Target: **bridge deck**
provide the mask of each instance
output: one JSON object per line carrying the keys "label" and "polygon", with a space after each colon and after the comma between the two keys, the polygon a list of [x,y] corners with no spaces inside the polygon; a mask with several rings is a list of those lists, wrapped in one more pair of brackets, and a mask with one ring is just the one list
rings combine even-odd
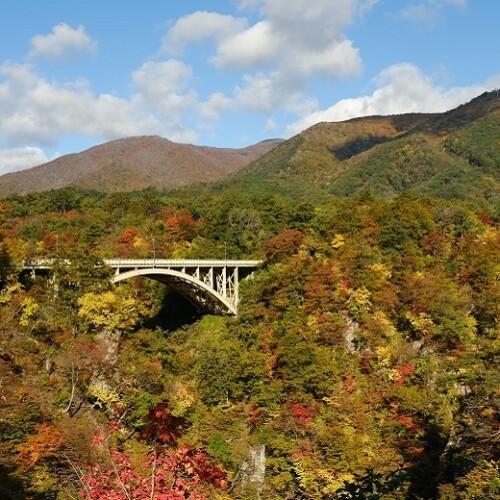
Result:
{"label": "bridge deck", "polygon": [[174,268],[216,267],[246,267],[251,268],[260,266],[263,262],[259,260],[206,260],[202,259],[198,260],[194,259],[104,259],[105,264],[112,268],[147,268],[151,267]]}
{"label": "bridge deck", "polygon": [[[264,262],[260,260],[227,260],[215,259],[211,260],[199,259],[104,259],[102,263],[114,269],[118,268],[123,269],[128,268],[132,269],[145,268],[152,268],[156,267],[180,269],[185,268],[210,267],[223,268],[221,267],[240,268],[253,268],[258,267]],[[30,259],[23,263],[23,269],[50,269],[56,261],[56,259]],[[67,264],[71,264],[71,261],[65,259],[61,261]]]}

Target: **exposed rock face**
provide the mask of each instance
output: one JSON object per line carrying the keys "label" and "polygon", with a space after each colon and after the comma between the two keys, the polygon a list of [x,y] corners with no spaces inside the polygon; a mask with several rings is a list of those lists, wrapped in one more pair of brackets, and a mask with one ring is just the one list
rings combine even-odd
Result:
{"label": "exposed rock face", "polygon": [[344,320],[346,327],[343,334],[345,350],[348,352],[353,352],[355,349],[355,338],[356,334],[359,329],[359,324],[354,320],[348,316],[344,316]]}
{"label": "exposed rock face", "polygon": [[104,362],[112,366],[116,365],[118,358],[118,354],[119,346],[121,338],[121,332],[117,331],[104,331],[96,334],[96,339],[101,349],[103,356],[103,362]]}
{"label": "exposed rock face", "polygon": [[265,447],[264,445],[255,445],[250,448],[248,458],[242,465],[241,469],[242,477],[241,481],[242,485],[249,484],[255,488],[260,493],[264,484],[265,476],[265,468],[266,464]]}

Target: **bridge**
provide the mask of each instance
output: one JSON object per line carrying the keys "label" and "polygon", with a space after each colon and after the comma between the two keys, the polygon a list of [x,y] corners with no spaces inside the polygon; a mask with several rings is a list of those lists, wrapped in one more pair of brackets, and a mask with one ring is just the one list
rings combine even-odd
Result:
{"label": "bridge", "polygon": [[[139,276],[143,276],[162,282],[189,300],[199,309],[216,314],[224,314],[237,315],[239,298],[239,284],[241,280],[249,277],[262,262],[258,260],[194,260],[184,259],[180,260],[158,259],[104,259],[102,264],[115,270],[112,282],[116,283]],[[23,271],[29,271],[34,275],[49,272],[55,263],[55,259],[36,259],[23,262]],[[71,265],[71,261],[61,260],[66,264]]]}

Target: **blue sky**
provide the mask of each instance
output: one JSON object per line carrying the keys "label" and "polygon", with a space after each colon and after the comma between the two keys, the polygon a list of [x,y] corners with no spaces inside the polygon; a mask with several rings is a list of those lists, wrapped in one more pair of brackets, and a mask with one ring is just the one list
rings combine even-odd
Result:
{"label": "blue sky", "polygon": [[232,0],[221,1],[107,0],[2,0],[0,7],[0,174],[19,170],[117,138],[155,134],[174,141],[221,147],[244,147],[268,138],[291,136],[319,121],[338,121],[357,116],[411,112],[445,111],[500,85],[499,32],[500,2],[491,0]]}

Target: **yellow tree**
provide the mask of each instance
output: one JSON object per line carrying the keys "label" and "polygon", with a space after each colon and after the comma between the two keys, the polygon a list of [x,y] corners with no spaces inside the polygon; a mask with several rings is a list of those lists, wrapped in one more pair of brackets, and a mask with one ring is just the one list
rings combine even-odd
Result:
{"label": "yellow tree", "polygon": [[124,331],[132,329],[139,321],[142,315],[145,313],[144,306],[140,301],[132,297],[127,297],[124,292],[118,291],[106,291],[98,293],[85,293],[78,301],[79,308],[78,315],[95,328],[107,331]]}

